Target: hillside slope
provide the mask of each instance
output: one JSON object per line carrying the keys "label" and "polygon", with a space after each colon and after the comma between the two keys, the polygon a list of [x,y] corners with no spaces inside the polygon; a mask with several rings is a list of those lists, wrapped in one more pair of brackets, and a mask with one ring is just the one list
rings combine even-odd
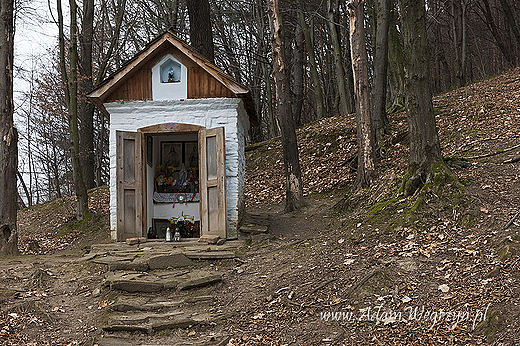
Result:
{"label": "hillside slope", "polygon": [[[208,266],[223,274],[223,282],[188,293],[215,297],[206,309],[223,317],[213,322],[168,332],[155,332],[147,334],[101,331],[101,324],[107,305],[116,299],[117,293],[102,287],[102,279],[107,270],[104,266],[73,262],[91,243],[108,241],[108,187],[91,190],[92,219],[80,224],[74,221],[74,197],[69,197],[19,212],[20,249],[24,252],[28,243],[38,239],[40,250],[25,252],[38,254],[0,261],[0,287],[26,287],[18,291],[0,288],[0,341],[7,344],[91,345],[110,337],[120,337],[129,345],[182,344],[203,345],[202,341],[218,336],[229,341],[228,345],[496,345],[514,345],[520,337],[520,234],[520,162],[514,160],[520,155],[520,68],[503,74],[435,97],[434,103],[443,154],[457,179],[437,188],[428,188],[406,199],[397,192],[407,164],[408,143],[405,113],[391,115],[393,133],[386,138],[377,180],[369,190],[351,191],[355,173],[355,118],[351,115],[324,119],[299,129],[298,136],[307,205],[302,210],[287,214],[282,213],[284,184],[280,138],[247,147],[247,176],[246,189],[249,220],[269,225],[269,234],[255,235],[239,253],[240,259],[214,261]],[[181,293],[172,291],[158,295],[146,294],[143,298],[175,301]]]}

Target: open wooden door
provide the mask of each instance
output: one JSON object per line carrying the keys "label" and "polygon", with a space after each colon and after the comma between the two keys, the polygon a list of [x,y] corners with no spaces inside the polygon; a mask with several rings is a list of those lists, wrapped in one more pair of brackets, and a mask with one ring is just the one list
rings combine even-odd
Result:
{"label": "open wooden door", "polygon": [[136,237],[141,237],[144,235],[143,194],[144,181],[143,172],[143,133],[132,132],[116,131],[116,168],[117,212],[117,241],[123,241],[127,238]]}
{"label": "open wooden door", "polygon": [[225,153],[224,131],[223,127],[211,129],[203,129],[199,130],[199,159],[200,175],[199,175],[201,235],[216,235],[225,239],[227,236],[227,214],[226,191],[226,176]]}

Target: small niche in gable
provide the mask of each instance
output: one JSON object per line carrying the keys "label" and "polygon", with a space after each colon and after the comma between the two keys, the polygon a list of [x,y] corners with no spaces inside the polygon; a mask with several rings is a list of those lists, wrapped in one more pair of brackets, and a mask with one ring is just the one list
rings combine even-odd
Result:
{"label": "small niche in gable", "polygon": [[161,83],[177,83],[181,81],[181,65],[177,62],[171,59],[167,59],[160,67],[160,75]]}

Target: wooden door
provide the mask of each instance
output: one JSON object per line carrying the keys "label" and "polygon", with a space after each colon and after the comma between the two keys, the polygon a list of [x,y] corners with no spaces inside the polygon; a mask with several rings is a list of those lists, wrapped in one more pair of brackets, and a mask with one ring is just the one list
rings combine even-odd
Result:
{"label": "wooden door", "polygon": [[144,142],[142,133],[132,132],[116,131],[116,160],[117,220],[117,241],[123,241],[128,238],[136,237],[140,237],[144,235],[143,198],[143,148],[142,143]]}
{"label": "wooden door", "polygon": [[199,177],[200,193],[200,205],[201,235],[217,235],[225,239],[227,236],[227,215],[226,192],[226,176],[225,153],[224,131],[223,127],[212,129],[203,129],[199,131],[199,161],[200,173]]}

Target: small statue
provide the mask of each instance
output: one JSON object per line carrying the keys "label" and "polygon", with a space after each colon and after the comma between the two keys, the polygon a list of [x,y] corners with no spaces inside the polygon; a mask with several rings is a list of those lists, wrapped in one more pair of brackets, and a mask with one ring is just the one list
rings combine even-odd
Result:
{"label": "small statue", "polygon": [[181,240],[181,238],[180,233],[178,228],[177,227],[174,235],[174,241],[176,242],[180,242]]}
{"label": "small statue", "polygon": [[172,233],[169,227],[168,227],[166,231],[166,242],[171,242],[172,240]]}

